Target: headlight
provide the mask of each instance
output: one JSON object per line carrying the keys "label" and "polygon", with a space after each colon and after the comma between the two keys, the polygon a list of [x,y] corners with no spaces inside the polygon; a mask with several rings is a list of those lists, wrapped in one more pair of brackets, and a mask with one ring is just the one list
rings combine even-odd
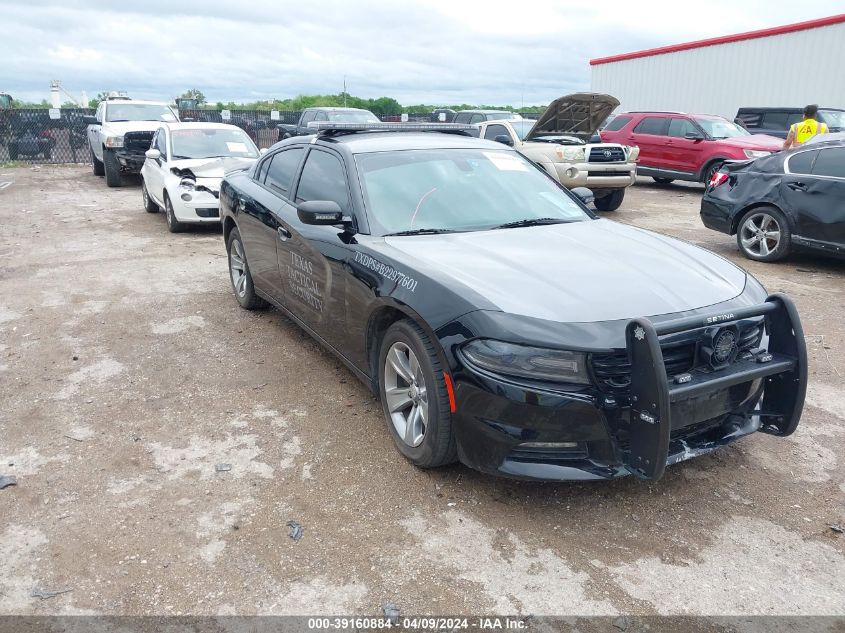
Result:
{"label": "headlight", "polygon": [[641,149],[637,146],[629,146],[628,149],[628,162],[635,162],[637,159]]}
{"label": "headlight", "polygon": [[495,373],[547,381],[589,384],[585,355],[577,352],[540,348],[513,344],[490,339],[478,339],[466,344],[462,349],[464,355],[469,362],[478,367]]}
{"label": "headlight", "polygon": [[111,148],[120,148],[124,147],[124,140],[123,136],[107,136],[104,140],[104,146]]}
{"label": "headlight", "polygon": [[196,184],[194,180],[189,178],[182,178],[179,184],[179,188],[187,190],[194,190]]}
{"label": "headlight", "polygon": [[575,162],[584,162],[585,158],[585,153],[584,148],[578,147],[563,147],[559,146],[556,150],[558,157],[564,160]]}
{"label": "headlight", "polygon": [[769,156],[772,152],[768,151],[756,150],[750,150],[746,149],[744,152],[745,156],[750,159],[763,158],[761,157]]}

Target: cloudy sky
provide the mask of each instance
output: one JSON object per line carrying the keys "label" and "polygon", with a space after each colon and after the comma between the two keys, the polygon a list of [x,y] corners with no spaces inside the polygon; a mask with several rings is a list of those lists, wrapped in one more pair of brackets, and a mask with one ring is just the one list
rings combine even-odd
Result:
{"label": "cloudy sky", "polygon": [[4,26],[0,46],[0,90],[24,100],[49,99],[49,81],[58,78],[73,95],[125,88],[134,97],[169,99],[193,86],[202,90],[209,101],[248,101],[305,94],[341,92],[345,74],[349,93],[364,97],[392,96],[404,104],[437,103],[538,104],[570,92],[589,88],[591,58],[824,17],[842,12],[842,1],[716,0],[694,4],[677,0],[646,2],[607,0],[556,1],[434,0],[388,1],[148,0],[141,2],[82,0],[0,0],[0,22]]}

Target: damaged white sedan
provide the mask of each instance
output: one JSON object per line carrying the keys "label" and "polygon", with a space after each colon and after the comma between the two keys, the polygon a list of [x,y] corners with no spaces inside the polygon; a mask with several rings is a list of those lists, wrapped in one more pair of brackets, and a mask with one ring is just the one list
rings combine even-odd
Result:
{"label": "damaged white sedan", "polygon": [[153,214],[164,208],[170,232],[180,232],[191,224],[219,222],[219,193],[221,180],[226,173],[249,168],[260,155],[258,148],[245,132],[236,126],[226,124],[189,122],[164,124],[155,132],[141,172],[144,209]]}

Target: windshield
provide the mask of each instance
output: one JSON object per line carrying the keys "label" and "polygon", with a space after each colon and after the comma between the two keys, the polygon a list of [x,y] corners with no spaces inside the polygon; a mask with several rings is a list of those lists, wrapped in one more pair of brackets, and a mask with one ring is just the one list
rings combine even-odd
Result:
{"label": "windshield", "polygon": [[258,151],[252,140],[241,129],[196,128],[171,130],[172,155],[174,159],[195,159],[219,157],[233,157],[258,158]]}
{"label": "windshield", "polygon": [[702,127],[707,135],[715,139],[719,139],[746,136],[751,134],[740,126],[725,119],[719,118],[695,118],[696,123]]}
{"label": "windshield", "polygon": [[106,110],[106,120],[110,122],[129,121],[175,121],[176,118],[170,108],[164,105],[148,104],[108,103]]}
{"label": "windshield", "polygon": [[337,111],[333,112],[329,112],[328,115],[329,121],[336,122],[369,123],[377,123],[381,121],[372,113],[365,111]]}
{"label": "windshield", "polygon": [[486,230],[521,220],[545,219],[562,222],[587,220],[590,216],[551,179],[516,152],[504,150],[460,149],[437,149],[358,154],[356,158],[366,205],[371,222],[379,226],[384,234],[425,229],[464,231]]}
{"label": "windshield", "polygon": [[832,131],[841,131],[845,126],[845,111],[827,110],[820,110],[819,113],[823,122],[827,124]]}
{"label": "windshield", "polygon": [[536,122],[535,120],[511,120],[510,123],[517,135],[520,140],[524,140],[525,137],[532,128]]}

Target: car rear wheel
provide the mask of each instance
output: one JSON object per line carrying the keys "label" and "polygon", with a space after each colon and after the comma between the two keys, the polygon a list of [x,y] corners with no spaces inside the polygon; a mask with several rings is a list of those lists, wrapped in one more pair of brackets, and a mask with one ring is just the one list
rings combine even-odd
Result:
{"label": "car rear wheel", "polygon": [[96,176],[103,176],[105,172],[104,171],[104,166],[102,161],[98,160],[93,152],[89,147],[93,169],[93,174]]}
{"label": "car rear wheel", "polygon": [[152,199],[149,195],[146,185],[145,181],[146,180],[142,179],[142,196],[144,208],[148,213],[158,213],[159,209],[158,205]]}
{"label": "car rear wheel", "polygon": [[178,221],[175,216],[171,200],[165,192],[165,211],[167,224],[168,228],[171,233],[176,233],[184,231],[187,228],[185,223]]}
{"label": "car rear wheel", "polygon": [[673,182],[674,180],[675,179],[671,178],[653,177],[653,179],[656,183],[661,184],[669,184]]}
{"label": "car rear wheel", "polygon": [[768,262],[783,259],[790,251],[791,233],[787,220],[781,211],[774,207],[759,207],[747,212],[740,222],[737,232],[737,243],[742,253],[751,260]]}
{"label": "car rear wheel", "polygon": [[243,309],[254,310],[267,307],[268,303],[256,294],[253,282],[247,261],[243,244],[239,231],[235,228],[231,231],[227,243],[227,249],[230,277],[236,299]]}
{"label": "car rear wheel", "polygon": [[108,187],[118,187],[122,185],[121,167],[117,157],[112,150],[103,149],[103,161],[106,183]]}
{"label": "car rear wheel", "polygon": [[615,211],[620,207],[625,195],[625,189],[615,189],[605,196],[595,198],[594,203],[595,207],[600,211],[606,212]]}
{"label": "car rear wheel", "polygon": [[453,462],[457,456],[452,435],[450,401],[440,361],[433,342],[419,326],[409,321],[403,320],[395,323],[388,329],[381,343],[379,357],[379,391],[387,426],[397,448],[410,461],[420,468],[432,468]]}

